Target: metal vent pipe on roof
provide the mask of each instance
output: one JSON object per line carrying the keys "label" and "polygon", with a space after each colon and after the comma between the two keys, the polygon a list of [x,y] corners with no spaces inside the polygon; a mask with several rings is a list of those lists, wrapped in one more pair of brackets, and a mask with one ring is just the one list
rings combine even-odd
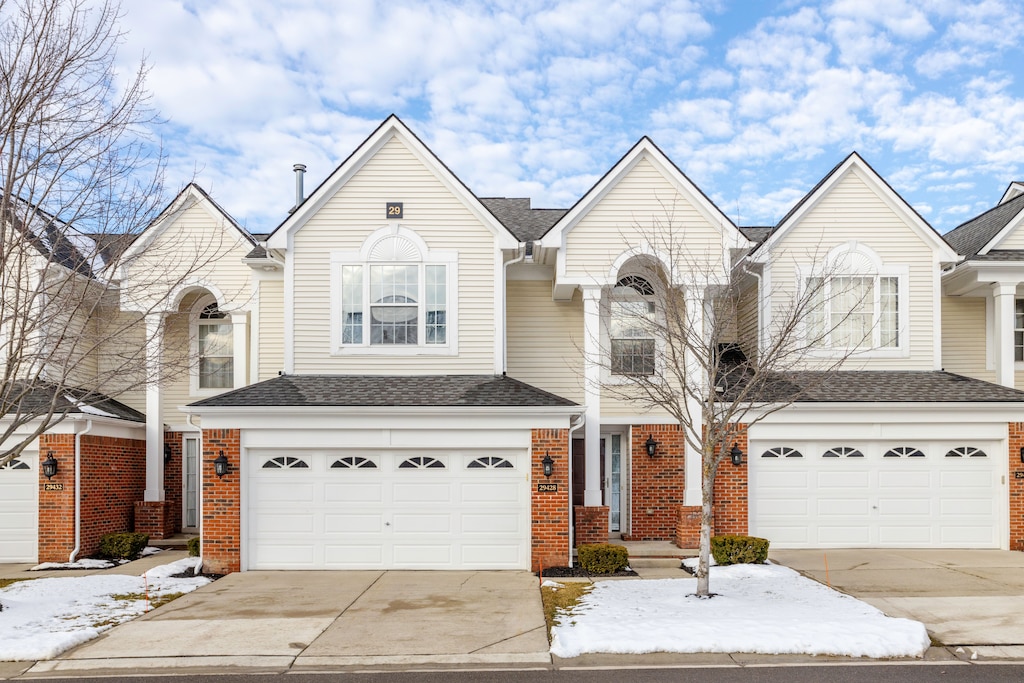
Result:
{"label": "metal vent pipe on roof", "polygon": [[295,188],[295,193],[296,197],[295,204],[289,212],[290,213],[294,212],[301,204],[304,200],[304,190],[303,186],[304,174],[306,170],[306,165],[297,162],[293,167],[295,174],[295,179],[296,183]]}

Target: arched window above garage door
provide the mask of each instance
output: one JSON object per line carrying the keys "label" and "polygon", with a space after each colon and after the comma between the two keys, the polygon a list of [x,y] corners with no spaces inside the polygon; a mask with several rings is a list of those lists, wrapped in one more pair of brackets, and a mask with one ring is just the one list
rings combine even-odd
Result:
{"label": "arched window above garage door", "polygon": [[843,446],[839,446],[828,449],[824,452],[822,457],[829,458],[846,457],[859,458],[864,457],[862,452],[855,448]]}
{"label": "arched window above garage door", "polygon": [[16,459],[12,459],[12,460],[0,467],[0,469],[17,470],[27,470],[31,467],[26,463],[20,460]]}
{"label": "arched window above garage door", "polygon": [[946,457],[987,457],[987,454],[979,448],[967,446],[963,446],[952,449],[946,453]]}
{"label": "arched window above garage door", "polygon": [[883,457],[887,458],[902,457],[915,457],[922,458],[926,456],[922,451],[916,448],[907,446],[901,446],[899,447],[895,447],[887,451],[886,452]]}
{"label": "arched window above garage door", "polygon": [[801,458],[804,456],[799,451],[793,448],[785,446],[780,446],[766,450],[761,456],[763,458]]}
{"label": "arched window above garage door", "polygon": [[407,459],[399,464],[399,468],[406,469],[445,469],[444,463],[437,459],[429,456],[416,456]]}
{"label": "arched window above garage door", "polygon": [[262,468],[267,469],[308,469],[308,463],[304,460],[300,458],[289,456],[280,456],[269,459],[263,463]]}
{"label": "arched window above garage door", "polygon": [[485,456],[473,460],[466,467],[475,469],[480,468],[493,469],[504,468],[513,468],[513,464],[505,458],[492,456]]}
{"label": "arched window above garage door", "polygon": [[333,469],[374,469],[378,467],[375,461],[365,457],[359,456],[348,456],[337,459],[329,466]]}

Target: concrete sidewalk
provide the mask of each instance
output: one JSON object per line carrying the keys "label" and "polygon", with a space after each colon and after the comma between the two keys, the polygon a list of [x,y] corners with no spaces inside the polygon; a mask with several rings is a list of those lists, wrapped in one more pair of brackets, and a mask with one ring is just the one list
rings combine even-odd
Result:
{"label": "concrete sidewalk", "polygon": [[911,618],[923,622],[934,639],[952,648],[962,646],[982,657],[1024,659],[1024,553],[994,550],[882,550],[842,549],[838,550],[780,550],[769,553],[771,559],[874,606],[890,616]]}
{"label": "concrete sidewalk", "polygon": [[402,667],[413,665],[551,665],[537,578],[527,572],[435,572],[389,571],[306,572],[290,571],[233,573],[138,619],[111,629],[100,637],[55,659],[35,664],[30,674],[82,673],[132,669],[180,671],[222,671],[225,666],[247,671],[328,670],[357,666]]}

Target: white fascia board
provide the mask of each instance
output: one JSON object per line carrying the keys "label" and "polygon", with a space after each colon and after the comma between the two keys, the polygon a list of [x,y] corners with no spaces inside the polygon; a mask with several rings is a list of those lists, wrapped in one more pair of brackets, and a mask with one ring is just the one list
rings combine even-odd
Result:
{"label": "white fascia board", "polygon": [[940,262],[955,262],[962,259],[955,250],[949,245],[886,183],[871,168],[858,154],[854,152],[814,191],[784,223],[780,224],[757,250],[751,259],[754,263],[767,261],[776,244],[832,191],[837,184],[851,172],[857,172],[860,178],[873,189],[878,196],[924,241],[938,253]]}
{"label": "white fascia board", "polygon": [[[812,424],[820,422],[858,424],[868,422],[893,424],[906,422],[946,424],[955,423],[994,423],[1017,422],[1024,408],[1024,399],[1020,402],[922,402],[794,403],[765,416],[760,422],[767,424]],[[755,406],[748,413],[753,417],[763,412]]]}
{"label": "white fascia board", "polygon": [[991,284],[997,282],[1024,282],[1024,261],[969,261],[959,265],[953,272],[943,277],[943,293],[952,296],[958,296],[980,291],[982,295],[991,295]]}
{"label": "white fascia board", "polygon": [[265,243],[268,249],[287,251],[291,245],[289,237],[297,231],[331,199],[383,146],[396,137],[426,166],[431,169],[440,182],[460,200],[495,236],[499,249],[516,249],[520,245],[518,241],[482,204],[479,200],[397,117],[391,116],[347,159],[316,189],[312,195],[271,234]]}
{"label": "white fascia board", "polygon": [[1004,240],[1024,223],[1024,209],[1015,215],[978,253],[980,255],[988,254],[992,249],[996,249]]}
{"label": "white fascia board", "polygon": [[408,407],[200,407],[182,406],[178,409],[186,413],[201,415],[203,429],[228,428],[289,430],[328,429],[423,429],[445,431],[479,428],[550,429],[568,428],[571,420],[583,412],[581,406],[567,406],[540,408]]}

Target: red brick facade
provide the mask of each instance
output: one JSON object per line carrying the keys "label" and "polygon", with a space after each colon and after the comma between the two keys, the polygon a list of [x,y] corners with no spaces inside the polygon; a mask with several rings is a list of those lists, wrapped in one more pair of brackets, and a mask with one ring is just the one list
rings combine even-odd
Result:
{"label": "red brick facade", "polygon": [[[531,567],[534,572],[544,567],[564,566],[569,563],[570,542],[569,533],[570,522],[569,475],[569,435],[567,429],[536,429],[532,431],[531,502],[531,536],[532,552]],[[544,477],[542,460],[548,454],[554,462],[552,477]],[[548,484],[557,486],[557,491],[549,492],[538,491],[538,484]],[[604,521],[607,527],[607,514]]]}
{"label": "red brick facade", "polygon": [[698,506],[687,506],[679,505],[677,509],[678,518],[675,536],[674,540],[677,547],[688,549],[695,549],[699,547],[699,537],[702,507]]}
{"label": "red brick facade", "polygon": [[1008,423],[1009,435],[1009,469],[1008,473],[1009,503],[1009,550],[1024,551],[1024,478],[1016,479],[1016,472],[1024,472],[1024,465],[1021,461],[1021,454],[1024,447],[1024,423]]}
{"label": "red brick facade", "polygon": [[574,545],[577,547],[584,544],[607,543],[609,538],[609,506],[574,506]]}
{"label": "red brick facade", "polygon": [[723,459],[718,468],[714,486],[713,517],[713,531],[714,535],[731,534],[747,534],[749,530],[748,517],[748,466],[749,454],[746,424],[737,425],[733,441],[727,445],[727,450],[732,448],[733,442],[740,448],[744,455],[742,464],[738,466],[732,464],[728,456]]}
{"label": "red brick facade", "polygon": [[[78,557],[89,557],[97,552],[100,537],[106,534],[130,531],[133,527],[134,504],[143,497],[145,485],[145,442],[141,440],[86,435],[81,436],[81,494],[80,498],[81,534]],[[75,547],[75,436],[71,434],[43,434],[39,442],[40,462],[52,451],[59,463],[57,475],[49,482],[64,485],[63,491],[45,491],[47,481],[40,471],[39,516],[39,562],[66,562]]]}
{"label": "red brick facade", "polygon": [[[685,469],[685,445],[684,434],[679,425],[634,425],[631,429],[631,525],[627,540],[673,540],[676,533],[678,507],[684,501]],[[658,443],[656,453],[653,457],[647,455],[645,443],[650,436]]]}
{"label": "red brick facade", "polygon": [[183,436],[182,432],[164,432],[164,443],[169,446],[171,451],[171,458],[164,468],[164,485],[165,499],[167,503],[167,523],[172,533],[178,533],[182,527],[183,492],[182,479],[182,469],[183,461],[182,456]]}
{"label": "red brick facade", "polygon": [[[215,429],[203,430],[202,485],[202,503],[203,537],[201,543],[204,571],[221,574],[240,571],[240,430]],[[214,461],[222,451],[230,463],[231,471],[220,479],[214,473]]]}

